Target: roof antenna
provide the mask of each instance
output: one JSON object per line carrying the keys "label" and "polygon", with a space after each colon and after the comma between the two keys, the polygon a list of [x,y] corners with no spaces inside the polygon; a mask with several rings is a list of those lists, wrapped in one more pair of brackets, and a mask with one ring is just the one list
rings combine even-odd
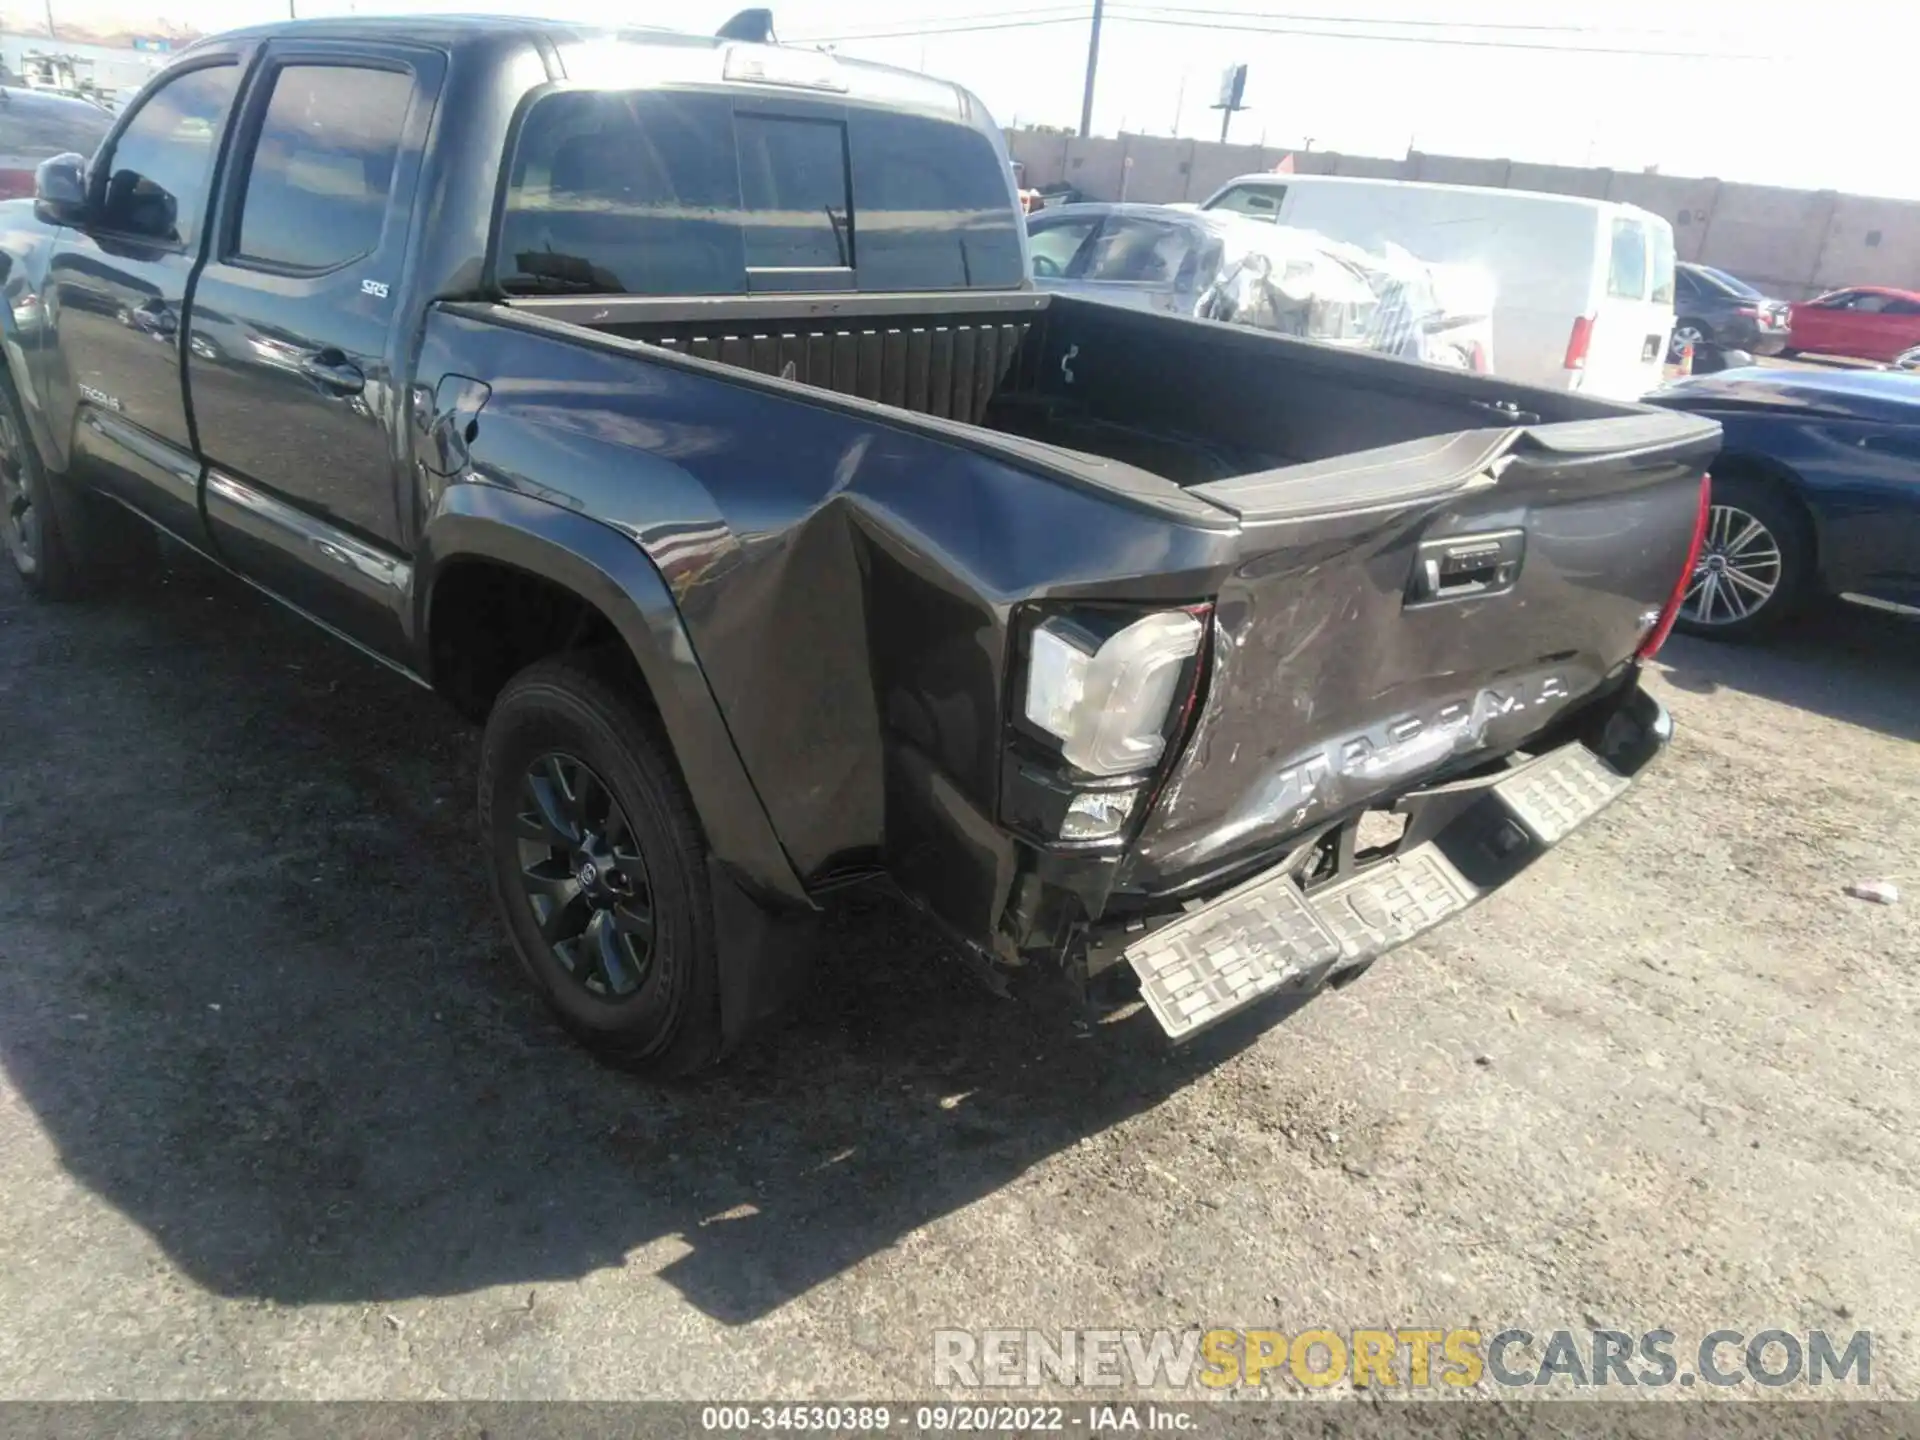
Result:
{"label": "roof antenna", "polygon": [[767,44],[777,43],[773,31],[773,18],[771,9],[756,8],[739,11],[722,25],[716,33],[717,38],[750,43]]}

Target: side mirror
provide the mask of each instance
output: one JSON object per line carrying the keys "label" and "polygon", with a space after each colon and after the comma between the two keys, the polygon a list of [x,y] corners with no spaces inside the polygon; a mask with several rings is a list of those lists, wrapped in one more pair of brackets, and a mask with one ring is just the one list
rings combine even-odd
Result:
{"label": "side mirror", "polygon": [[40,163],[35,172],[35,214],[43,223],[61,226],[77,226],[87,222],[89,209],[86,158],[76,153],[67,153],[50,158]]}

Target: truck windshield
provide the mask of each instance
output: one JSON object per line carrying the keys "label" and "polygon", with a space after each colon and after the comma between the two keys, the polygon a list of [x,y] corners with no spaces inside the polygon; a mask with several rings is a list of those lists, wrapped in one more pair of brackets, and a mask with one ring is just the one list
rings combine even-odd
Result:
{"label": "truck windshield", "polygon": [[507,293],[621,293],[682,296],[738,294],[763,289],[933,290],[1018,287],[1024,270],[1017,208],[998,151],[987,136],[967,125],[909,113],[812,104],[736,106],[729,96],[708,92],[579,90],[548,94],[528,108],[515,143],[495,258],[496,283]]}

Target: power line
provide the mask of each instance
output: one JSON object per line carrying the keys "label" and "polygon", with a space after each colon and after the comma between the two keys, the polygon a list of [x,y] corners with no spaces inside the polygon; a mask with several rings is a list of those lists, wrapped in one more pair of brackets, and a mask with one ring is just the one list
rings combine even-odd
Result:
{"label": "power line", "polygon": [[992,31],[1014,30],[1061,24],[1082,24],[1090,17],[1087,13],[1053,18],[980,25],[968,25],[837,36],[818,36],[796,37],[799,43],[813,44],[830,43],[857,43],[867,41]]}
{"label": "power line", "polygon": [[1056,5],[965,16],[942,17],[921,22],[912,29],[850,32],[841,34],[791,37],[807,43],[853,41],[1022,28],[1039,25],[1085,21],[1091,17],[1090,8],[1079,5]]}
{"label": "power line", "polygon": [[[1576,36],[1596,32],[1581,26],[1416,20],[1380,20],[1270,12],[1245,12],[1118,1],[1110,18],[1165,27],[1368,42],[1569,54],[1759,61],[1779,58],[1763,54],[1650,48],[1643,46],[1560,43],[1493,36],[1380,33],[1376,30],[1318,28],[1329,25],[1511,32]],[[1074,7],[1045,8],[996,12],[924,22],[913,28],[792,37],[802,43],[843,43],[1024,29],[1091,21],[1091,9]],[[1677,36],[1689,32],[1612,30],[1599,33]]]}
{"label": "power line", "polygon": [[1453,36],[1393,35],[1317,29],[1283,25],[1252,25],[1169,18],[1146,13],[1136,13],[1131,6],[1123,6],[1112,18],[1129,22],[1175,28],[1370,42],[1574,54],[1611,55],[1656,58],[1719,59],[1762,61],[1779,58],[1771,55],[1699,50],[1662,50],[1637,47],[1559,44],[1518,40],[1477,39]]}
{"label": "power line", "polygon": [[1594,27],[1568,24],[1381,18],[1346,15],[1321,15],[1278,12],[1258,12],[1209,7],[1198,7],[1147,3],[1129,7],[1169,14],[1214,17],[1230,20],[1250,21],[1254,20],[1313,25],[1331,24],[1380,26],[1419,30],[1428,29],[1507,31],[1574,35],[1598,33],[1654,35],[1668,37],[1697,35],[1701,32],[1666,30],[1636,27]]}

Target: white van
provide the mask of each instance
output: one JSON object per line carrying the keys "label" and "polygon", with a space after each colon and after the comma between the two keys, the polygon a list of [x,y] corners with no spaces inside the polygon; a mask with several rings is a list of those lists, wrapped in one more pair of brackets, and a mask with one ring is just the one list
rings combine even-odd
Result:
{"label": "white van", "polygon": [[1665,219],[1632,205],[1569,195],[1351,177],[1257,174],[1231,180],[1200,207],[1228,211],[1322,233],[1375,251],[1392,241],[1423,261],[1483,267],[1494,280],[1493,351],[1498,373],[1523,382],[1632,401],[1660,386],[1674,319],[1675,254],[1672,228]]}

